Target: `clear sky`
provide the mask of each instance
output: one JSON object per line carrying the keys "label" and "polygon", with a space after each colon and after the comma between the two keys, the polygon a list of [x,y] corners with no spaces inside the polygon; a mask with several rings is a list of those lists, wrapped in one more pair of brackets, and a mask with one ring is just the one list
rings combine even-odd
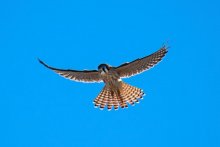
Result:
{"label": "clear sky", "polygon": [[[2,0],[0,4],[0,63],[1,67],[0,96],[0,147],[108,147],[112,146],[141,147],[220,147],[220,141],[220,63],[219,59],[220,49],[220,0],[185,0],[181,1],[173,0],[134,0],[113,0],[109,1],[99,0]],[[50,65],[59,68],[68,68],[80,70],[85,69],[96,69],[100,63],[108,63],[114,66],[152,53],[160,48],[165,43],[170,46],[169,52],[162,62],[152,69],[137,76],[124,80],[130,84],[143,89],[147,95],[139,104],[124,110],[110,111],[95,109],[92,102],[101,90],[104,84],[87,84],[66,80],[39,64],[38,57]]]}

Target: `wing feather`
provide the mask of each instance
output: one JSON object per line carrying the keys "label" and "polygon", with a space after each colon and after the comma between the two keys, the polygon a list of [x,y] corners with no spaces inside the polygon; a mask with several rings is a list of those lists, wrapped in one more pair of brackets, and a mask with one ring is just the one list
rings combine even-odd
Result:
{"label": "wing feather", "polygon": [[151,68],[157,64],[158,62],[162,60],[162,59],[168,51],[166,46],[163,46],[161,49],[154,53],[148,56],[141,58],[140,58],[129,63],[125,63],[117,67],[116,68],[117,73],[118,71],[119,76],[123,78],[132,76],[138,74],[147,70]]}
{"label": "wing feather", "polygon": [[85,70],[81,71],[75,70],[66,69],[68,70],[54,68],[54,67],[49,66],[45,63],[39,59],[38,59],[41,64],[50,69],[54,71],[60,75],[71,80],[77,81],[80,82],[89,82],[87,83],[94,82],[101,82],[102,80],[99,75],[98,71],[96,70]]}

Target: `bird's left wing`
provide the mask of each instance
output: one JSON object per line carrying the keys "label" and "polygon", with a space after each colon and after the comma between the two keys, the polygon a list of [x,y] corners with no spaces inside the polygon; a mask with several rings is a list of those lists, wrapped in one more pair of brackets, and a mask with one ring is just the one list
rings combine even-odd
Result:
{"label": "bird's left wing", "polygon": [[116,68],[117,73],[118,71],[119,76],[123,78],[132,76],[140,73],[146,70],[147,70],[155,65],[160,61],[162,60],[162,59],[168,51],[166,46],[164,46],[161,48],[156,52],[148,56],[132,61],[133,62],[123,64],[117,67]]}
{"label": "bird's left wing", "polygon": [[99,75],[98,71],[96,70],[85,70],[81,71],[75,70],[66,69],[68,70],[54,68],[50,66],[49,66],[45,63],[39,59],[38,59],[41,64],[50,69],[54,71],[60,75],[71,80],[77,81],[80,82],[89,82],[87,83],[94,82],[101,82],[102,80]]}

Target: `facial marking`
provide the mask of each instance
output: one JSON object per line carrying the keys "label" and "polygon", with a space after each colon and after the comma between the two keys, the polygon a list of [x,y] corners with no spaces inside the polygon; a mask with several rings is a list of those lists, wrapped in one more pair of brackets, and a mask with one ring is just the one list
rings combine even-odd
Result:
{"label": "facial marking", "polygon": [[104,68],[103,66],[103,70],[106,74],[108,71],[108,70],[106,66]]}
{"label": "facial marking", "polygon": [[102,75],[108,73],[108,66],[105,64],[101,64],[101,66],[100,64],[98,68],[99,70]]}
{"label": "facial marking", "polygon": [[102,69],[101,71],[101,75],[102,75],[106,74]]}

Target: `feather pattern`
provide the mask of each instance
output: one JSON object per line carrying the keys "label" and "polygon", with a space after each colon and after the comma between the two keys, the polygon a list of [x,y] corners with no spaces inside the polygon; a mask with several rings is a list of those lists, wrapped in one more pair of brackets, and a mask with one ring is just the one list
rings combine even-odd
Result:
{"label": "feather pattern", "polygon": [[82,82],[90,82],[88,83],[95,82],[102,82],[102,80],[97,70],[86,70],[80,71],[76,70],[72,70],[66,69],[68,70],[54,68],[54,67],[49,66],[45,63],[39,59],[39,62],[46,67],[54,71],[60,75],[71,80]]}
{"label": "feather pattern", "polygon": [[111,91],[111,89],[107,86],[106,85],[94,101],[95,107],[97,107],[101,109],[102,111],[106,106],[108,110],[110,110],[114,107],[115,111],[116,110],[120,107],[119,106],[122,108],[127,108],[128,106],[128,104],[133,105],[136,103],[138,103],[141,98],[142,100],[142,98],[144,94],[143,90],[140,89],[130,85],[123,82],[120,82],[121,88],[119,89],[120,93],[121,94],[117,96],[117,94]]}
{"label": "feather pattern", "polygon": [[115,68],[115,69],[121,78],[124,78],[136,75],[149,69],[156,65],[158,62],[162,60],[162,59],[168,51],[166,46],[163,46],[161,49],[154,53],[148,56],[132,61],[133,62],[123,64]]}

